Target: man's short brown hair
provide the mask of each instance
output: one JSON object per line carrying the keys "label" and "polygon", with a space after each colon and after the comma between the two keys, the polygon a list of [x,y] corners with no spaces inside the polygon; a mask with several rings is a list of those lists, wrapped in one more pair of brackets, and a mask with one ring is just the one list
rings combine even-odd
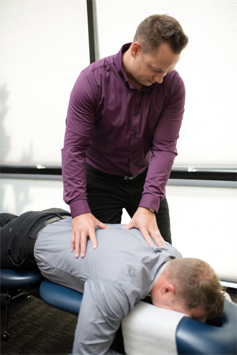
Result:
{"label": "man's short brown hair", "polygon": [[188,38],[183,31],[182,27],[176,19],[170,16],[166,15],[152,15],[143,20],[140,24],[137,29],[134,37],[133,42],[139,42],[144,53],[151,53],[159,47],[163,43],[168,43],[172,49],[173,53],[178,54],[185,48],[188,42]]}
{"label": "man's short brown hair", "polygon": [[190,309],[200,306],[204,309],[208,318],[213,318],[220,315],[223,311],[225,298],[218,278],[216,274],[209,264],[202,260],[194,258],[183,258],[179,259],[175,259],[170,262],[164,270],[166,278],[174,284],[177,299],[181,301],[183,300],[186,307]]}

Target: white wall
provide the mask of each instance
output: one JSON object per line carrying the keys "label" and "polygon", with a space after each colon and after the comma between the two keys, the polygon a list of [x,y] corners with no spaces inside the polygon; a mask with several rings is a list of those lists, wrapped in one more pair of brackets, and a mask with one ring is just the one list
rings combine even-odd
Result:
{"label": "white wall", "polygon": [[177,246],[184,256],[195,257],[203,259],[212,265],[212,266],[223,280],[229,280],[237,282],[237,265],[236,261],[237,239],[236,237],[237,225],[236,213],[237,209],[237,189],[221,188],[167,186],[167,196],[170,207],[171,224],[173,239],[173,245]]}
{"label": "white wall", "polygon": [[6,179],[2,178],[0,181],[0,213],[5,212],[12,213],[18,215],[27,211],[32,210],[36,210],[36,211],[53,207],[56,207],[68,210],[69,212],[69,207],[64,203],[63,198],[63,185],[62,180],[55,181],[49,180],[36,180],[10,179]]}

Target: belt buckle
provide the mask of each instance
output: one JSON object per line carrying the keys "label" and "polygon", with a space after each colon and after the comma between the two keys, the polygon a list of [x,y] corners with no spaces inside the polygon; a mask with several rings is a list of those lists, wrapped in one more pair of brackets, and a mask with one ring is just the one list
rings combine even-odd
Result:
{"label": "belt buckle", "polygon": [[134,177],[124,176],[124,180],[132,180],[133,178]]}
{"label": "belt buckle", "polygon": [[131,177],[127,176],[124,176],[124,180],[128,181],[126,180],[132,180],[138,176],[139,175],[136,175]]}

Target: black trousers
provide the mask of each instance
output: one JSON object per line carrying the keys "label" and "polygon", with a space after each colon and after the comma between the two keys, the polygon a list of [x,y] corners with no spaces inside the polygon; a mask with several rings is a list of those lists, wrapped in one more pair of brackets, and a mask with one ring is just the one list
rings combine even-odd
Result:
{"label": "black trousers", "polygon": [[26,269],[37,268],[34,258],[29,258],[28,251],[29,239],[36,239],[36,234],[40,229],[44,222],[54,217],[70,216],[70,213],[61,209],[56,208],[52,208],[41,211],[32,211],[26,212],[18,216],[7,213],[0,214],[0,264],[1,268],[8,268],[13,269],[17,268]]}
{"label": "black trousers", "polygon": [[[125,208],[131,218],[132,218],[138,207],[142,194],[147,172],[146,170],[133,180],[127,180],[119,179],[111,175],[102,173],[98,171],[93,171],[87,170],[87,195],[89,206],[93,215],[103,223],[121,223],[122,209]],[[167,242],[172,243],[170,225],[169,209],[167,199],[165,198],[161,201],[158,213],[156,214],[157,224],[162,236]]]}

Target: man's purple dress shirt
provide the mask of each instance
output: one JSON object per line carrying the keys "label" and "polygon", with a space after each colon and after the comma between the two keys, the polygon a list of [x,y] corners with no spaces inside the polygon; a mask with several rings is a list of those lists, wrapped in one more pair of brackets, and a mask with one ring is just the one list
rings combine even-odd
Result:
{"label": "man's purple dress shirt", "polygon": [[107,57],[91,64],[80,73],[71,93],[66,122],[66,128],[64,144],[62,151],[62,169],[64,188],[64,201],[70,205],[72,217],[91,211],[87,203],[85,162],[93,167],[109,174],[125,176],[134,176],[140,173],[149,165],[147,176],[139,206],[150,208],[158,212],[160,200],[165,197],[165,189],[177,151],[176,146],[183,116],[185,99],[185,89],[183,81],[176,71],[167,74],[164,78],[162,84],[156,83],[150,86],[144,86],[139,90],[130,84],[122,68],[122,53],[128,49],[130,44],[126,44],[121,49],[118,54]]}

